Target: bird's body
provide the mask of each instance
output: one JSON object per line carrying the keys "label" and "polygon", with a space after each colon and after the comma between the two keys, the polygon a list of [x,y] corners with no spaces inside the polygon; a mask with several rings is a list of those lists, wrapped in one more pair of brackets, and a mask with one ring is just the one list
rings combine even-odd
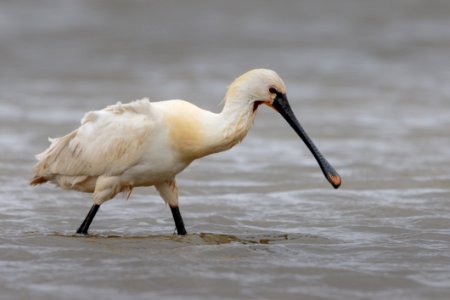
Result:
{"label": "bird's body", "polygon": [[[79,128],[65,136],[52,140],[49,148],[37,156],[38,161],[34,168],[35,176],[32,181],[33,185],[50,181],[65,189],[92,193],[94,205],[97,209],[104,202],[123,192],[129,196],[134,187],[145,186],[155,186],[164,200],[172,209],[179,234],[180,230],[176,215],[182,220],[178,210],[178,189],[174,177],[182,171],[194,160],[210,154],[226,150],[237,144],[245,137],[253,122],[259,104],[266,104],[278,110],[273,104],[275,94],[285,95],[285,85],[275,72],[261,69],[248,72],[236,79],[228,89],[223,110],[219,113],[212,113],[183,100],[170,100],[158,102],[150,102],[147,98],[126,104],[117,103],[102,110],[87,113],[83,119]],[[80,233],[87,233],[90,221],[86,228]],[[181,232],[185,233],[183,224]],[[270,87],[275,90],[269,92]]]}
{"label": "bird's body", "polygon": [[[183,100],[171,100],[151,103],[147,98],[126,104],[117,103],[102,110],[87,113],[78,129],[61,138],[53,139],[50,148],[37,156],[38,162],[35,167],[36,176],[35,181],[49,180],[64,189],[71,189],[84,192],[93,193],[94,203],[100,204],[112,198],[119,192],[131,192],[132,188],[142,186],[157,186],[172,182],[177,174],[183,170],[194,160],[209,154],[225,150],[236,144],[245,136],[249,127],[236,124],[230,128],[224,125],[224,120],[231,121],[222,114],[211,113]],[[169,204],[176,205],[175,199],[165,199]]]}

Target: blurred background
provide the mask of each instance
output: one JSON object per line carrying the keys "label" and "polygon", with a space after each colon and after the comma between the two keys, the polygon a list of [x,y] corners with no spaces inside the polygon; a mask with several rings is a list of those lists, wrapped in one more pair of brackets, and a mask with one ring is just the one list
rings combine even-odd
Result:
{"label": "blurred background", "polygon": [[[75,299],[81,297],[151,299],[250,299],[448,299],[450,295],[450,207],[450,156],[450,2],[446,0],[313,0],[245,1],[43,0],[1,0],[0,5],[0,261],[0,286],[4,299]],[[34,188],[28,186],[35,154],[48,147],[47,137],[59,137],[76,128],[85,112],[99,109],[119,101],[126,102],[147,96],[153,101],[177,98],[187,99],[203,108],[218,112],[228,84],[242,72],[259,67],[275,69],[284,80],[292,107],[318,147],[343,177],[343,186],[336,192],[328,185],[312,156],[280,116],[268,109],[260,109],[253,128],[243,143],[229,151],[197,161],[179,176],[181,210],[190,236],[181,239],[172,236],[173,224],[169,210],[151,189],[137,190],[126,204],[120,196],[103,206],[91,228],[93,235],[83,239],[72,235],[92,204],[89,195],[62,191],[50,185]]]}

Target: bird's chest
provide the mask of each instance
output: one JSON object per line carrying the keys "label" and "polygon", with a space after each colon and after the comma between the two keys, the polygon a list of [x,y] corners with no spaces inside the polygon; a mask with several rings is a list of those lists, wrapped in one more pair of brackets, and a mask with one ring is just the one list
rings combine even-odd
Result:
{"label": "bird's chest", "polygon": [[158,143],[153,143],[153,145],[149,146],[139,162],[127,171],[126,179],[132,181],[134,186],[147,186],[156,184],[168,180],[172,179],[189,165],[191,161],[187,161],[181,158],[177,152],[172,149],[165,139],[160,139]]}

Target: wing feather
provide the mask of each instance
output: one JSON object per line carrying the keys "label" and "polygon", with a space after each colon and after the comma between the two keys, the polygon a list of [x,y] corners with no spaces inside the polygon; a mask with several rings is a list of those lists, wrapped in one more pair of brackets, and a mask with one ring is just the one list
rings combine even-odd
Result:
{"label": "wing feather", "polygon": [[38,161],[34,168],[36,174],[35,178],[43,177],[50,180],[56,175],[71,176],[97,176],[104,175],[113,176],[121,174],[140,160],[155,128],[155,119],[150,102],[147,98],[126,104],[117,103],[102,110],[87,113],[83,119],[80,127],[76,130],[63,137],[51,140],[51,146],[36,157]]}

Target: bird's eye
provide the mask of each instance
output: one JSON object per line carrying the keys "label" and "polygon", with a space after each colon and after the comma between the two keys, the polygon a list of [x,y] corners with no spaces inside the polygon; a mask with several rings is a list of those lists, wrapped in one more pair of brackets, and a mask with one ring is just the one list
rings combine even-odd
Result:
{"label": "bird's eye", "polygon": [[269,90],[269,92],[273,94],[277,94],[279,92],[273,87],[272,86]]}

